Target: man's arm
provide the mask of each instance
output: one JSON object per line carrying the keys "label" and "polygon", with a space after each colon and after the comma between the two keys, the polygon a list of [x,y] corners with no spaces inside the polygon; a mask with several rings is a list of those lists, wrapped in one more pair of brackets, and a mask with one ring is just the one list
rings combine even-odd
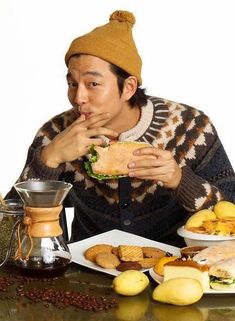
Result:
{"label": "man's arm", "polygon": [[201,162],[194,171],[188,166],[182,167],[182,178],[176,193],[176,195],[179,200],[186,209],[192,212],[205,208],[211,208],[219,201],[223,199],[233,202],[235,202],[235,174],[227,155],[218,137],[217,139],[205,156]]}

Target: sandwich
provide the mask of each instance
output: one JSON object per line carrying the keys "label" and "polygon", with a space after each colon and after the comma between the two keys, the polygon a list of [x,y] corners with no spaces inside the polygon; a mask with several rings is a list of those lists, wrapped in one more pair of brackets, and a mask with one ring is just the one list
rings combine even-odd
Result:
{"label": "sandwich", "polygon": [[139,156],[133,155],[134,150],[145,147],[153,147],[149,144],[144,142],[138,142],[134,141],[132,142],[115,142],[105,147],[97,146],[92,145],[89,150],[89,154],[87,155],[88,161],[85,162],[85,168],[89,176],[93,177],[99,180],[110,179],[116,179],[122,177],[128,176],[129,169],[128,168],[128,164],[129,162],[141,159],[151,158],[154,156]]}
{"label": "sandwich", "polygon": [[209,266],[211,266],[216,263],[220,261],[226,260],[234,256],[235,256],[235,241],[225,241],[213,246],[211,246],[201,251],[193,257],[193,261],[194,261],[200,264],[205,264]]}
{"label": "sandwich", "polygon": [[232,258],[224,260],[225,261],[220,261],[214,264],[209,268],[210,284],[211,288],[218,290],[222,290],[233,291],[235,290],[235,253]]}

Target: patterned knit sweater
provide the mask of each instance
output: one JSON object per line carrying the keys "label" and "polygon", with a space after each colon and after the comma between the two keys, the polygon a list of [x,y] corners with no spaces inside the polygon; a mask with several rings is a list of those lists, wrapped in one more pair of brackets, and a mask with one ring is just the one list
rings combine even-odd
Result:
{"label": "patterned knit sweater", "polygon": [[[48,168],[40,159],[41,148],[46,145],[59,133],[71,124],[76,117],[72,109],[56,116],[41,127],[29,149],[25,167],[18,181],[33,179],[64,180],[73,184],[73,188],[66,199],[64,205],[75,207],[75,214],[72,227],[72,241],[83,239],[90,236],[116,228],[156,240],[167,240],[168,235],[176,230],[179,225],[184,223],[189,214],[203,208],[212,208],[217,201],[224,199],[235,202],[235,175],[230,163],[213,125],[207,116],[195,108],[167,100],[154,97],[149,97],[147,105],[142,107],[140,120],[136,127],[120,135],[119,140],[124,141],[143,141],[151,143],[155,147],[171,151],[175,159],[182,169],[182,178],[178,188],[175,192],[149,180],[141,180],[134,178],[122,178],[118,180],[112,180],[98,181],[88,176],[84,168],[84,157],[75,161],[62,164],[56,169]],[[6,197],[17,197],[13,188]]]}

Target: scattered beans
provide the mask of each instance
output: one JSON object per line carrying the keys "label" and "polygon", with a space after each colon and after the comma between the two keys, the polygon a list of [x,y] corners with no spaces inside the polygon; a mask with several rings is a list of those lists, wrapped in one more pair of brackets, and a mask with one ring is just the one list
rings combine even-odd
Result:
{"label": "scattered beans", "polygon": [[58,308],[63,309],[69,306],[73,306],[77,309],[81,309],[91,311],[101,311],[116,307],[117,305],[116,299],[112,298],[98,297],[88,295],[73,291],[66,291],[51,289],[38,289],[34,288],[34,289],[27,291],[21,291],[23,290],[18,291],[17,295],[24,296],[30,300],[36,303],[41,301],[49,303]]}
{"label": "scattered beans", "polygon": [[7,277],[2,277],[1,275],[0,280],[0,292],[6,292],[8,291],[8,287],[12,284],[13,284],[13,280],[12,279]]}
{"label": "scattered beans", "polygon": [[[35,287],[29,290],[25,289],[25,285],[35,281],[40,282],[48,282],[48,286],[53,281],[50,279],[43,279],[31,278],[19,276],[10,276],[6,277],[0,276],[0,299],[9,299],[24,298],[28,299],[32,303],[44,302],[44,306],[48,307],[52,305],[59,309],[64,309],[72,305],[76,310],[84,310],[96,312],[108,310],[108,309],[117,307],[117,302],[116,298],[113,298],[102,296],[97,297],[92,295],[84,294],[79,292],[67,290],[60,290],[47,287],[42,289],[38,287]],[[10,286],[14,285],[12,284],[16,284],[15,290],[15,294],[11,296],[1,295],[8,292]]]}

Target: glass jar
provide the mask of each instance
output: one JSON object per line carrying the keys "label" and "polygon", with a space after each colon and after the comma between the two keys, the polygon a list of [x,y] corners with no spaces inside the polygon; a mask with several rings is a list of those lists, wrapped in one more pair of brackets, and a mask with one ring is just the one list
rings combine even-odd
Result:
{"label": "glass jar", "polygon": [[15,236],[16,229],[20,222],[22,221],[24,213],[24,207],[23,203],[19,200],[15,199],[5,199],[5,205],[0,204],[0,266],[4,265],[7,261],[10,263],[14,262],[14,257],[16,249],[16,234]]}

